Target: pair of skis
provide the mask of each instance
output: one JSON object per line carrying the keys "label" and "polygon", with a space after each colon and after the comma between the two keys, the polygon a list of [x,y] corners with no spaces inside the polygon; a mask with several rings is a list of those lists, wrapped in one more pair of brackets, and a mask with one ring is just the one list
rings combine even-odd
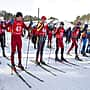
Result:
{"label": "pair of skis", "polygon": [[[54,76],[58,76],[57,75],[49,70],[43,66],[44,65],[53,69],[63,73],[67,73],[66,72],[54,67],[47,64],[43,64],[43,65],[39,65],[42,69],[48,72]],[[20,79],[30,88],[32,88],[32,86],[19,74],[17,70],[15,71],[13,70]],[[25,69],[22,71],[24,71],[29,75],[38,80],[41,82],[43,82],[45,81],[41,79],[29,72]],[[11,68],[12,70],[12,66],[10,64],[6,64]],[[17,65],[16,66],[17,68]]]}
{"label": "pair of skis", "polygon": [[[61,62],[60,61],[56,61],[62,64],[64,64],[70,66],[74,66],[79,67],[85,69],[86,69],[88,68],[83,66],[70,62],[69,60],[65,60]],[[50,59],[54,59],[55,61],[55,59],[50,57]]]}
{"label": "pair of skis", "polygon": [[41,65],[37,65],[39,66],[44,70],[48,72],[54,76],[57,76],[55,73],[49,70],[43,66]]}
{"label": "pair of skis", "polygon": [[[46,63],[44,64],[39,63],[41,64],[37,65],[38,66],[42,68],[44,70],[50,73],[51,75],[56,76],[57,76],[55,73],[44,67],[45,66],[57,71],[61,72],[62,73],[66,73],[66,72],[55,67],[47,64]],[[34,60],[30,60],[31,62],[35,64],[35,61]]]}
{"label": "pair of skis", "polygon": [[[32,86],[20,75],[17,70],[15,72],[13,69],[11,65],[9,64],[7,64],[15,73],[26,85],[30,88],[32,88]],[[22,71],[24,71],[29,75],[38,80],[41,82],[44,82],[44,80],[43,80],[29,72],[25,69]],[[17,68],[17,65],[16,66]]]}
{"label": "pair of skis", "polygon": [[[73,63],[66,60],[64,62],[68,63],[68,64],[73,65],[84,69],[88,69],[86,67],[78,65],[78,64]],[[62,62],[62,63],[63,63],[63,62]]]}

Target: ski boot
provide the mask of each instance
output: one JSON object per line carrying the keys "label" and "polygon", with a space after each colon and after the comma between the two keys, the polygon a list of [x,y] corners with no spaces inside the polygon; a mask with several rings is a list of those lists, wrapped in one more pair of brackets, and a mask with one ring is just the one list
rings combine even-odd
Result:
{"label": "ski boot", "polygon": [[81,54],[86,57],[88,57],[88,55],[86,55],[86,53]]}
{"label": "ski boot", "polygon": [[66,62],[68,61],[66,59],[62,57],[61,60],[61,62],[65,61]]}
{"label": "ski boot", "polygon": [[40,65],[40,61],[39,63],[36,59],[35,63],[36,65]]}
{"label": "ski boot", "polygon": [[13,71],[16,72],[16,68],[14,64],[11,65],[13,66],[11,66]]}
{"label": "ski boot", "polygon": [[55,58],[55,62],[58,61],[58,62],[62,62],[63,61],[58,58]]}
{"label": "ski boot", "polygon": [[46,63],[45,62],[41,60],[40,63],[45,65]]}
{"label": "ski boot", "polygon": [[22,64],[18,64],[18,68],[21,68],[19,69],[24,70],[24,66],[23,68]]}
{"label": "ski boot", "polygon": [[76,60],[81,61],[82,61],[76,54],[75,58]]}

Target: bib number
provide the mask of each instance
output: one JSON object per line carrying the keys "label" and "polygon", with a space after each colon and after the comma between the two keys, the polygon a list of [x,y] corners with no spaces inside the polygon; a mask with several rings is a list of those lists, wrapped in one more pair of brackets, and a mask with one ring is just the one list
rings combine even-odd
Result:
{"label": "bib number", "polygon": [[17,32],[21,32],[21,28],[22,30],[21,26],[17,26],[16,29]]}

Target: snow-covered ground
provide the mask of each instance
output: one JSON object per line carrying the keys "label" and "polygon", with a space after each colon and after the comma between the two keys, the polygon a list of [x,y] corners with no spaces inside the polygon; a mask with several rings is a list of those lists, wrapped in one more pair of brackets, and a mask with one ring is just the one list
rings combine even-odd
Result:
{"label": "snow-covered ground", "polygon": [[[65,65],[54,61],[54,59],[50,59],[55,57],[55,49],[53,49],[51,50],[51,55],[50,52],[50,51],[47,47],[46,49],[47,41],[46,39],[46,42],[44,50],[43,60],[50,65],[55,67],[66,72],[67,73],[63,73],[55,70],[48,67],[44,66],[46,68],[57,75],[58,76],[53,76],[53,75],[32,63],[31,60],[35,60],[36,54],[36,50],[33,49],[33,45],[31,41],[30,40],[30,45],[29,54],[27,71],[31,72],[33,74],[43,80],[45,81],[43,83],[35,79],[31,76],[30,76],[23,71],[21,71],[19,70],[20,75],[24,76],[23,77],[32,87],[31,89],[27,87],[28,86],[19,79],[16,74],[11,75],[11,69],[6,64],[11,62],[2,57],[1,48],[0,49],[0,60],[2,64],[0,64],[0,90],[90,90],[90,63],[89,65],[90,61],[89,62],[90,57],[82,57],[79,53],[80,58],[81,58],[85,61],[81,62],[77,61],[74,59],[74,51],[75,50],[71,51],[72,56],[65,55],[68,48],[70,45],[66,47],[65,45],[65,52],[64,57],[71,62],[75,63],[79,65],[80,65],[80,67],[71,65]],[[22,63],[25,67],[26,66],[27,54],[28,39],[24,38],[23,39],[22,57]],[[10,55],[10,40],[8,35],[8,41],[6,51],[6,53],[9,57]],[[18,64],[17,52],[16,51],[15,59],[15,63]],[[55,48],[55,40],[53,37],[53,47]],[[60,51],[59,53],[59,58],[60,56]],[[49,54],[50,54],[50,57],[52,58],[49,58]],[[85,67],[87,68],[84,68]]]}

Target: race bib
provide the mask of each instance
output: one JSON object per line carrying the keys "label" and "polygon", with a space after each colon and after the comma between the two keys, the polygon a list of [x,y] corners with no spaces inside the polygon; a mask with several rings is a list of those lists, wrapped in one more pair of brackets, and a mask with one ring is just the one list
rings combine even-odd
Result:
{"label": "race bib", "polygon": [[60,32],[60,37],[63,37],[63,32]]}
{"label": "race bib", "polygon": [[20,26],[16,26],[16,32],[19,32],[17,33],[22,32],[22,27]]}
{"label": "race bib", "polygon": [[46,33],[46,29],[44,28],[43,27],[42,32]]}

